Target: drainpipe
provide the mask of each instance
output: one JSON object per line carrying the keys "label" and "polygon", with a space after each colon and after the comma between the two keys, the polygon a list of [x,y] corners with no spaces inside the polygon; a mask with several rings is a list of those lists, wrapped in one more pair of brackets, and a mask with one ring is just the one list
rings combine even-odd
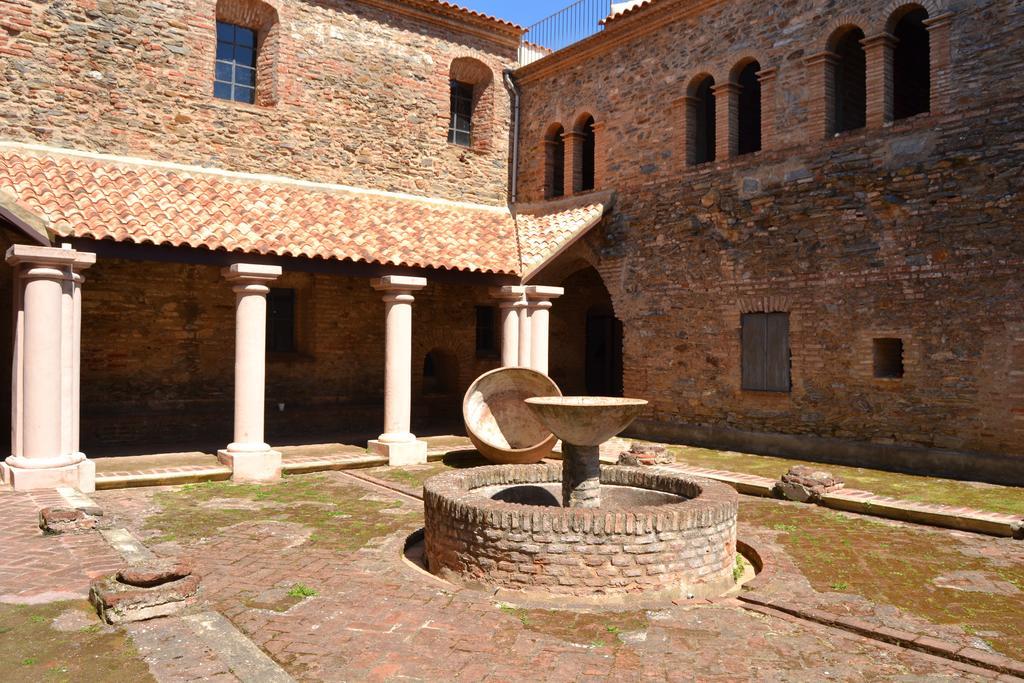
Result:
{"label": "drainpipe", "polygon": [[513,129],[512,169],[510,199],[510,203],[514,206],[517,200],[518,168],[519,146],[520,112],[520,94],[512,77],[512,69],[505,69],[503,72],[504,82],[506,87],[513,97],[513,119],[512,123]]}

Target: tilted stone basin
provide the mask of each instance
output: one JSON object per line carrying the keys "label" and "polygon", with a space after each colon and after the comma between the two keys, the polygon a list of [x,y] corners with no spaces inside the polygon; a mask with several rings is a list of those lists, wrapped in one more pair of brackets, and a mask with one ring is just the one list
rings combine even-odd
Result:
{"label": "tilted stone basin", "polygon": [[534,415],[563,442],[562,504],[566,507],[601,507],[599,448],[601,444],[626,429],[648,404],[647,400],[627,398],[568,396],[526,398],[525,402]]}
{"label": "tilted stone basin", "polygon": [[544,374],[525,368],[500,368],[483,374],[467,390],[463,403],[463,417],[467,434],[478,451],[488,460],[497,464],[527,464],[539,462],[552,451],[558,439],[524,403],[524,399],[535,397],[561,397],[561,392],[556,384]]}

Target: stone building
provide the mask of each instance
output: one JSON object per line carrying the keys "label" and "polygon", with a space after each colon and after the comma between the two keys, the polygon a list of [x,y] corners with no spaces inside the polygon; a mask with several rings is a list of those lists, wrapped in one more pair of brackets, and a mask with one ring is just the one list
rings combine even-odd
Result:
{"label": "stone building", "polygon": [[[1,351],[15,360],[0,371],[13,388],[0,412],[10,417],[13,455],[4,476],[25,482],[88,482],[88,455],[202,448],[256,463],[274,445],[381,436],[394,460],[419,457],[414,434],[458,425],[461,394],[476,375],[505,362],[546,369],[567,393],[630,394],[652,401],[637,435],[1024,484],[1024,323],[1019,226],[1021,116],[1013,89],[993,87],[1024,62],[1018,40],[1024,16],[1012,0],[891,2],[801,0],[781,6],[728,0],[655,0],[628,4],[604,22],[604,31],[526,65],[518,64],[522,28],[438,0],[168,0],[145,4],[10,1],[0,4],[0,224],[11,267],[0,269]],[[274,475],[272,457],[239,478]]]}

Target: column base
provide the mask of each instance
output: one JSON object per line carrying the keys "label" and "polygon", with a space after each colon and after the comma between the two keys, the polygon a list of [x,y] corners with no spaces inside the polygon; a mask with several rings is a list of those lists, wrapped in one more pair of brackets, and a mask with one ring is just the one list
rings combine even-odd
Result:
{"label": "column base", "polygon": [[367,449],[370,453],[388,457],[390,466],[398,466],[427,463],[427,442],[419,440],[400,442],[387,442],[379,440],[369,440]]}
{"label": "column base", "polygon": [[231,481],[240,482],[257,483],[278,481],[281,477],[282,467],[282,456],[280,452],[272,450],[249,452],[233,452],[227,449],[219,450],[217,456],[221,463],[231,468],[232,472]]}
{"label": "column base", "polygon": [[71,465],[49,468],[24,468],[13,466],[5,462],[0,464],[0,481],[18,491],[26,491],[44,489],[53,489],[64,486],[72,487],[84,493],[91,493],[95,491],[95,463],[86,459]]}

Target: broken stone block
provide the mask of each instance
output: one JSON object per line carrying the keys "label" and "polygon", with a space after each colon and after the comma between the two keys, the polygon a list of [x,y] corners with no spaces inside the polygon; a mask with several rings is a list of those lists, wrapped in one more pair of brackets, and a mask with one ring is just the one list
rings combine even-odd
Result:
{"label": "broken stone block", "polygon": [[43,533],[55,535],[69,533],[79,533],[105,527],[102,508],[91,506],[87,508],[53,507],[42,508],[39,512],[39,526]]}
{"label": "broken stone block", "polygon": [[191,563],[171,558],[154,560],[122,568],[117,573],[94,582],[90,591],[90,599],[101,619],[110,624],[120,624],[176,614],[195,604],[200,586],[200,577],[192,572]]}
{"label": "broken stone block", "polygon": [[793,501],[807,503],[816,503],[822,495],[843,488],[844,484],[842,479],[834,476],[829,472],[818,470],[805,466],[795,466],[785,473],[775,485],[776,492],[784,498]]}
{"label": "broken stone block", "polygon": [[618,465],[629,466],[649,466],[663,464],[669,464],[674,462],[674,457],[667,450],[665,446],[654,444],[641,444],[633,443],[628,451],[620,453],[618,461]]}

